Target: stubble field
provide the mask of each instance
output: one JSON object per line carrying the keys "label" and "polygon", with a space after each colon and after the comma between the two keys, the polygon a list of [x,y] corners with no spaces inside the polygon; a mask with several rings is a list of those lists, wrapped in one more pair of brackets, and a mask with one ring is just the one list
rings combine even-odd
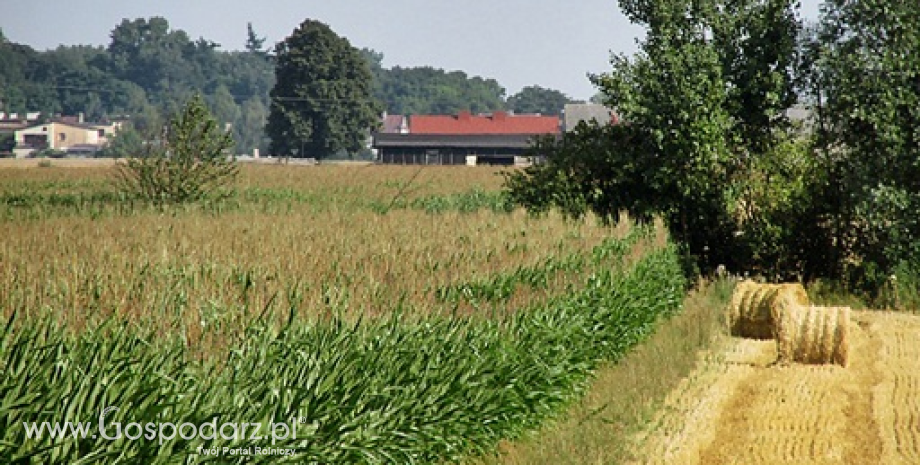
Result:
{"label": "stubble field", "polygon": [[637,463],[675,464],[920,464],[920,318],[912,315],[870,311],[853,312],[850,329],[850,362],[847,368],[836,365],[776,365],[776,342],[733,338],[725,340],[670,396],[655,423],[637,439]]}

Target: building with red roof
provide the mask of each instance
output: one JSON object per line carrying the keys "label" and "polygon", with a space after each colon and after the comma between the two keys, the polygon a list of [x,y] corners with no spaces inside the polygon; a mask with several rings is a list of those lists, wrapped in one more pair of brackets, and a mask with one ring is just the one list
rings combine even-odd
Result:
{"label": "building with red roof", "polygon": [[409,127],[411,133],[420,134],[460,134],[475,135],[490,134],[517,135],[524,134],[535,135],[560,133],[560,121],[557,116],[527,115],[516,115],[501,111],[497,111],[491,114],[479,115],[473,115],[469,112],[461,112],[456,115],[414,115],[409,117]]}
{"label": "building with red roof", "polygon": [[382,163],[393,164],[514,164],[516,158],[523,156],[535,135],[558,135],[560,131],[560,119],[556,116],[530,115],[517,115],[502,111],[489,114],[474,115],[469,112],[461,112],[456,115],[409,115],[407,133],[380,132],[374,136],[374,146]]}

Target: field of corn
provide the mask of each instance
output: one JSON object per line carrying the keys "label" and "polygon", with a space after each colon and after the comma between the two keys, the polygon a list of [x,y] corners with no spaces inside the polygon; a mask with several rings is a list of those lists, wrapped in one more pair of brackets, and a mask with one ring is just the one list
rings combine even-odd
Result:
{"label": "field of corn", "polygon": [[[649,335],[658,320],[678,310],[686,288],[676,254],[661,225],[603,225],[592,218],[569,222],[556,215],[533,217],[508,205],[500,189],[502,178],[495,169],[461,167],[245,166],[234,190],[225,199],[191,207],[156,208],[132,203],[113,190],[111,167],[0,167],[0,314],[0,462],[65,463],[89,462],[192,463],[214,460],[200,450],[260,446],[297,450],[295,456],[219,456],[225,462],[357,463],[432,463],[488,454],[504,439],[517,437],[560,412],[582,393],[598,364],[616,360]],[[107,407],[116,407],[104,423],[295,423],[297,434],[273,442],[246,437],[173,439],[29,436],[23,423],[96,421]]]}

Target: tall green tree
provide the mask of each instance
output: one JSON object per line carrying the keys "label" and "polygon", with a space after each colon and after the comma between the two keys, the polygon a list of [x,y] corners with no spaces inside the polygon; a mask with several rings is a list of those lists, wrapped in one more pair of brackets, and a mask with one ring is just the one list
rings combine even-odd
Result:
{"label": "tall green tree", "polygon": [[[723,201],[723,190],[728,183],[728,169],[731,159],[728,135],[732,120],[726,108],[727,94],[718,52],[710,39],[713,3],[684,0],[624,1],[621,6],[626,16],[647,29],[647,35],[635,57],[615,56],[612,61],[613,70],[594,79],[606,96],[608,105],[617,109],[622,119],[639,131],[646,132],[649,152],[634,154],[640,159],[651,159],[656,169],[645,173],[645,179],[658,202],[654,208],[665,215],[676,238],[686,244],[691,254],[702,256],[724,251],[723,245],[729,233]],[[703,259],[710,262],[724,261],[726,257],[717,255]]]}
{"label": "tall green tree", "polygon": [[[731,208],[737,192],[739,157],[773,148],[783,110],[790,104],[797,23],[786,0],[621,0],[620,6],[626,16],[647,31],[635,56],[613,56],[611,71],[592,78],[601,91],[603,103],[615,109],[626,124],[613,130],[583,125],[560,141],[544,140],[536,146],[537,155],[547,155],[548,163],[509,177],[507,186],[518,203],[540,205],[549,202],[570,213],[588,209],[609,217],[623,208],[641,217],[663,215],[676,239],[683,243],[687,252],[706,268],[723,263],[737,270],[746,265],[748,255],[736,253],[745,238],[737,239],[738,225]],[[785,165],[786,159],[770,160],[757,167]],[[775,203],[785,207],[789,201]]]}
{"label": "tall green tree", "polygon": [[230,92],[224,85],[219,85],[207,99],[208,104],[215,119],[222,124],[230,127],[230,130],[234,136],[234,140],[239,140],[240,132],[236,124],[241,119],[241,109]]}
{"label": "tall green tree", "polygon": [[797,59],[797,47],[802,25],[796,14],[797,0],[733,0],[715,2],[720,13],[713,16],[713,43],[719,55],[723,79],[728,87],[725,106],[732,120],[732,136],[734,149],[753,155],[766,153],[783,139],[782,127],[788,123],[784,111],[797,102],[794,71]]}
{"label": "tall green tree", "polygon": [[257,54],[264,54],[263,46],[266,39],[265,37],[260,37],[256,34],[254,30],[251,21],[247,25],[247,40],[245,44],[246,51],[250,53]]}
{"label": "tall green tree", "polygon": [[567,103],[575,103],[575,101],[562,92],[554,89],[544,88],[538,85],[525,87],[517,93],[509,97],[507,101],[507,108],[517,113],[538,113],[546,115],[557,115],[561,113]]}
{"label": "tall green tree", "polygon": [[886,280],[891,271],[902,262],[920,263],[920,225],[916,213],[920,207],[920,64],[920,18],[914,4],[895,0],[827,0],[824,4],[824,14],[811,47],[813,70],[810,90],[812,97],[818,104],[822,159],[830,175],[829,184],[834,198],[827,200],[827,210],[833,226],[837,255],[855,257],[864,265],[859,272],[867,282]]}
{"label": "tall green tree", "polygon": [[293,155],[299,157],[325,158],[341,151],[356,153],[364,147],[370,131],[378,125],[382,108],[373,96],[373,79],[366,60],[346,39],[337,35],[324,23],[307,19],[289,37],[276,46],[276,84],[270,93],[271,105],[266,131],[271,140],[270,153],[277,155]]}

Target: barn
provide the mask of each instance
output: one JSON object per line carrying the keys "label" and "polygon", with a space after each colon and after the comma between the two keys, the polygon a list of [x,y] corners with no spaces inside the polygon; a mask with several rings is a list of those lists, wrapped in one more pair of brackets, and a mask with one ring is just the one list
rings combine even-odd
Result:
{"label": "barn", "polygon": [[517,115],[502,111],[497,111],[490,114],[473,115],[469,112],[461,112],[456,115],[413,115],[405,119],[403,124],[392,124],[388,126],[403,128],[397,131],[382,131],[374,135],[373,146],[377,152],[379,162],[386,164],[435,164],[448,165],[481,164],[512,165],[524,155],[534,137],[547,134],[556,135],[560,134],[560,122],[559,117],[527,114]]}

